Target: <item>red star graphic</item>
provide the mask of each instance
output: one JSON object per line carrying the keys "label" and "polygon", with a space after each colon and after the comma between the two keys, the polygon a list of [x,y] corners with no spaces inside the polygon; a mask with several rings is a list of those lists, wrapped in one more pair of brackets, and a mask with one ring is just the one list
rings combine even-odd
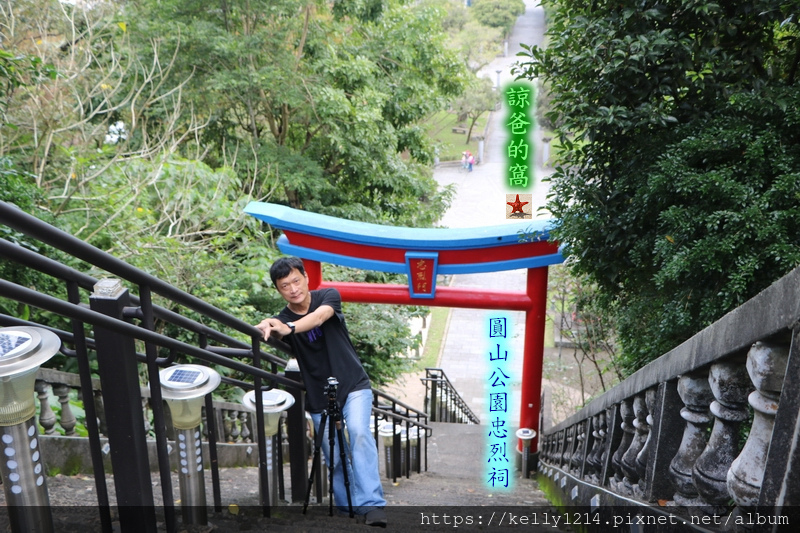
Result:
{"label": "red star graphic", "polygon": [[507,205],[511,206],[512,210],[511,214],[513,214],[517,212],[521,213],[525,213],[523,211],[523,206],[529,203],[530,202],[520,202],[519,195],[517,193],[515,202],[507,202]]}

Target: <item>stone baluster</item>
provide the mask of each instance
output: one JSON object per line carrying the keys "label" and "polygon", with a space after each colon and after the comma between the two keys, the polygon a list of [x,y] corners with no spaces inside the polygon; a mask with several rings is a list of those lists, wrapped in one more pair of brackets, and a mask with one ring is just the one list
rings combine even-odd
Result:
{"label": "stone baluster", "polygon": [[591,419],[592,448],[587,453],[585,473],[584,478],[587,480],[592,481],[598,469],[597,459],[597,452],[600,446],[600,435],[599,424],[600,414],[596,414]]}
{"label": "stone baluster", "polygon": [[553,455],[553,447],[554,439],[553,435],[549,435],[546,437],[546,441],[544,454],[546,462],[551,463]]}
{"label": "stone baluster", "polygon": [[638,475],[639,482],[634,491],[635,495],[642,500],[647,499],[644,491],[643,482],[646,478],[647,465],[649,458],[651,442],[653,437],[653,432],[650,431],[654,423],[653,413],[655,409],[657,387],[653,387],[645,391],[644,401],[646,412],[644,422],[641,428],[637,428],[637,432],[641,430],[645,433],[645,439],[641,449],[637,454],[635,458],[635,469]]}
{"label": "stone baluster", "polygon": [[600,456],[600,470],[598,474],[599,482],[600,486],[610,485],[610,479],[613,479],[614,466],[612,461],[615,447],[619,447],[621,438],[619,432],[625,433],[620,427],[615,427],[621,416],[618,411],[617,406],[611,405],[605,409],[605,423],[603,427],[605,428],[604,444]]}
{"label": "stone baluster", "polygon": [[565,430],[563,429],[556,433],[556,440],[553,447],[553,457],[552,461],[555,466],[560,466],[560,459],[562,451],[564,439],[564,434]]}
{"label": "stone baluster", "polygon": [[239,411],[233,410],[229,412],[231,420],[230,442],[238,442],[241,434],[241,429],[238,423],[238,419]]}
{"label": "stone baluster", "polygon": [[676,492],[673,497],[676,504],[684,506],[698,506],[703,504],[697,500],[698,493],[692,479],[692,469],[696,461],[706,447],[706,439],[708,430],[713,420],[709,411],[709,407],[714,398],[706,371],[680,376],[677,387],[678,393],[685,406],[681,410],[681,416],[685,421],[685,425],[682,440],[678,451],[670,463],[669,470],[669,475]]}
{"label": "stone baluster", "polygon": [[148,411],[149,409],[149,403],[150,399],[143,397],[141,400],[143,412],[144,416],[143,415],[144,421],[144,430],[148,434],[152,427],[150,421],[150,416]]}
{"label": "stone baluster", "polygon": [[555,434],[555,440],[553,444],[553,448],[552,461],[555,466],[560,466],[560,459],[563,447],[564,441],[565,430],[562,429]]}
{"label": "stone baluster", "polygon": [[558,437],[556,449],[556,453],[554,459],[555,464],[560,467],[562,464],[562,458],[564,450],[566,443],[567,429],[563,429],[558,432]]}
{"label": "stone baluster", "polygon": [[644,443],[635,460],[635,467],[640,479],[645,477],[649,450],[649,446],[651,442],[651,434],[650,429],[653,425],[654,421],[653,416],[653,412],[655,408],[656,392],[657,388],[650,388],[645,393],[644,401],[646,412],[643,426],[642,427],[646,434]]}
{"label": "stone baluster", "polygon": [[69,398],[70,388],[65,384],[53,384],[52,387],[53,392],[58,398],[61,408],[60,425],[64,430],[66,436],[74,435],[77,422],[77,420],[70,407]]}
{"label": "stone baluster", "polygon": [[748,400],[754,411],[753,423],[747,440],[740,454],[732,463],[727,475],[727,486],[732,499],[742,508],[757,506],[766,464],[766,460],[771,439],[789,354],[788,346],[758,342],[748,351],[747,369],[756,390],[749,395]]}
{"label": "stone baluster", "polygon": [[638,483],[639,475],[636,465],[636,460],[637,456],[642,449],[646,440],[649,427],[646,420],[647,414],[647,410],[644,395],[639,394],[634,397],[633,406],[634,419],[633,422],[634,431],[630,446],[621,458],[621,466],[624,473],[623,483],[624,487],[623,492],[627,494],[633,494],[633,485]]}
{"label": "stone baluster", "polygon": [[251,432],[248,423],[248,411],[243,411],[239,413],[239,419],[241,424],[241,428],[240,435],[243,442],[247,443],[252,442],[251,436]]}
{"label": "stone baluster", "polygon": [[570,460],[571,458],[574,441],[575,433],[575,427],[573,426],[566,429],[566,436],[565,443],[560,459],[561,464],[563,468],[567,471],[569,471]]}
{"label": "stone baluster", "polygon": [[623,484],[623,480],[625,476],[622,465],[622,460],[624,455],[631,445],[635,433],[635,429],[633,425],[634,415],[630,400],[624,400],[620,405],[619,411],[621,419],[620,426],[623,432],[621,441],[611,460],[614,472],[614,477],[608,481],[612,489],[618,492],[624,491]]}
{"label": "stone baluster", "polygon": [[223,413],[224,421],[223,419],[224,437],[224,441],[229,443],[233,442],[231,434],[233,427],[233,423],[230,416],[230,411],[226,409],[222,409]]}
{"label": "stone baluster", "polygon": [[35,380],[35,390],[40,403],[40,410],[39,423],[44,429],[44,434],[50,435],[55,432],[56,416],[49,404],[49,396],[48,392],[49,384],[41,380]]}
{"label": "stone baluster", "polygon": [[93,399],[98,420],[98,430],[101,435],[107,435],[107,430],[105,413],[104,404],[102,393],[99,389],[94,391],[92,391]]}
{"label": "stone baluster", "polygon": [[715,399],[711,404],[710,409],[715,418],[714,424],[707,445],[692,469],[692,478],[695,489],[708,507],[708,513],[720,515],[727,511],[725,507],[730,498],[727,488],[727,473],[739,450],[739,430],[741,423],[748,419],[747,396],[751,388],[744,361],[726,361],[713,364],[709,372],[709,384]]}
{"label": "stone baluster", "polygon": [[603,455],[606,445],[606,413],[603,411],[594,416],[594,422],[593,431],[594,441],[594,445],[588,461],[592,469],[589,474],[588,479],[595,483],[600,484],[600,478],[602,474],[603,462]]}
{"label": "stone baluster", "polygon": [[570,469],[576,477],[580,477],[580,471],[584,454],[584,443],[586,439],[586,422],[589,420],[578,423],[575,427],[575,434],[574,450],[570,458]]}

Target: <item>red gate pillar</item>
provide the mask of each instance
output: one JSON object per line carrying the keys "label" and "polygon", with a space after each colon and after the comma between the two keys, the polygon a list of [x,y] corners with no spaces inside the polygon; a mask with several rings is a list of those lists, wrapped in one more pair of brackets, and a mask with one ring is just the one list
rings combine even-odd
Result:
{"label": "red gate pillar", "polygon": [[322,271],[320,262],[307,259],[303,259],[304,268],[308,277],[308,281],[309,289],[312,290],[318,289],[322,281]]}
{"label": "red gate pillar", "polygon": [[[520,427],[534,429],[537,436],[531,441],[531,453],[535,452],[538,448],[538,436],[540,429],[538,425],[541,400],[541,389],[543,365],[545,322],[547,303],[547,292],[548,268],[544,267],[528,269],[527,278],[526,292],[531,301],[531,307],[526,313],[523,367],[522,372],[520,416]],[[521,450],[521,440],[517,448]]]}

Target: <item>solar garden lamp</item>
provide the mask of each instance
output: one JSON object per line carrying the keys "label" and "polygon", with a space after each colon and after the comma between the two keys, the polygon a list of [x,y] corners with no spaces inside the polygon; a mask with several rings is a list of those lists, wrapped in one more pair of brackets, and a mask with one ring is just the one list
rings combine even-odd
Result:
{"label": "solar garden lamp", "polygon": [[401,471],[401,475],[406,476],[408,473],[408,466],[406,459],[406,452],[409,445],[409,441],[407,431],[405,427],[401,427],[400,430],[401,442],[400,465]]}
{"label": "solar garden lamp", "polygon": [[[269,505],[273,506],[277,505],[278,470],[281,466],[278,462],[276,450],[278,445],[277,436],[282,413],[294,405],[295,398],[289,393],[278,388],[266,391],[262,391],[262,404],[265,432],[265,440],[267,460]],[[255,390],[250,390],[242,398],[242,405],[250,412],[256,413]],[[263,494],[260,499],[263,501]]]}
{"label": "solar garden lamp", "polygon": [[394,426],[390,420],[381,424],[378,429],[378,434],[383,443],[384,449],[384,453],[385,473],[387,478],[393,478],[392,458],[394,442],[394,434],[403,432],[400,426]]}
{"label": "solar garden lamp", "polygon": [[176,439],[179,455],[179,481],[181,500],[182,517],[185,524],[207,525],[206,500],[201,435],[201,416],[205,396],[215,390],[221,381],[220,375],[214,370],[205,366],[190,364],[183,364],[165,368],[159,372],[162,396],[168,405],[172,416],[173,425],[176,431]]}
{"label": "solar garden lamp", "polygon": [[524,478],[530,478],[529,466],[531,442],[536,435],[536,431],[529,428],[520,428],[515,434],[522,444],[521,461],[521,470]]}
{"label": "solar garden lamp", "polygon": [[42,458],[39,452],[34,389],[36,374],[41,364],[53,357],[59,350],[61,342],[55,334],[46,329],[31,327],[0,327],[0,446],[2,450],[0,457],[0,470],[12,531],[19,532],[52,532],[53,526]]}
{"label": "solar garden lamp", "polygon": [[421,461],[419,443],[419,427],[413,425],[408,431],[408,437],[410,449],[410,459],[411,463],[409,467],[412,472],[421,470]]}

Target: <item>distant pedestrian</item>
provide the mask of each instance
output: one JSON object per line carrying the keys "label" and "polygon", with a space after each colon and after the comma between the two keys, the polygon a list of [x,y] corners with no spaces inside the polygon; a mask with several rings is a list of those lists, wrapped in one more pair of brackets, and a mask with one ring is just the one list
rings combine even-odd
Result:
{"label": "distant pedestrian", "polygon": [[475,160],[474,156],[472,154],[468,152],[467,162],[468,164],[468,172],[472,172],[473,171],[473,167]]}
{"label": "distant pedestrian", "polygon": [[468,162],[467,164],[468,156],[468,152],[464,151],[462,154],[461,162],[462,168],[467,169],[468,167]]}

